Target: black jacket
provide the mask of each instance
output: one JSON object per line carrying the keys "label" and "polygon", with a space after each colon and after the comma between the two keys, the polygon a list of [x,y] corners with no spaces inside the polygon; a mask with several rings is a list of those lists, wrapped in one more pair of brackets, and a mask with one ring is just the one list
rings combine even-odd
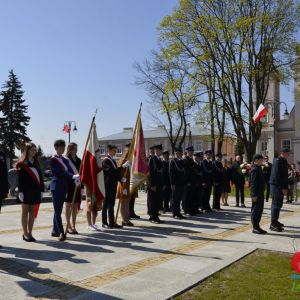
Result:
{"label": "black jacket", "polygon": [[[151,187],[150,177],[148,174],[147,181],[147,189],[149,190]],[[151,155],[150,154],[147,158],[148,164],[149,167],[150,165],[150,161],[153,156]]]}
{"label": "black jacket", "polygon": [[163,185],[164,187],[163,172],[163,168],[162,161],[155,155],[150,159],[149,168],[149,179],[150,185],[151,187],[162,188]]}
{"label": "black jacket", "polygon": [[186,179],[187,184],[191,184],[191,186],[194,186],[196,182],[195,169],[195,163],[193,159],[191,157],[187,156],[183,161],[184,161],[184,163]]}
{"label": "black jacket", "polygon": [[201,162],[202,178],[202,182],[208,184],[206,185],[211,185],[213,183],[212,170],[212,162],[205,159]]}
{"label": "black jacket", "polygon": [[288,165],[287,160],[281,156],[279,157],[274,159],[270,180],[270,184],[276,185],[280,190],[287,189],[288,187]]}
{"label": "black jacket", "polygon": [[223,163],[216,160],[213,163],[212,161],[212,166],[213,182],[216,183],[220,185],[222,185],[223,181]]}
{"label": "black jacket", "polygon": [[[8,191],[8,174],[7,163],[5,154],[1,151],[0,152],[0,203],[1,201],[1,200],[7,197]],[[0,209],[1,207],[1,202],[0,204]]]}
{"label": "black jacket", "polygon": [[269,183],[271,175],[272,167],[272,165],[269,161],[268,163],[269,167],[267,171],[264,175],[265,175],[266,182],[268,182]]}
{"label": "black jacket", "polygon": [[231,169],[233,177],[233,183],[236,185],[245,185],[245,177],[238,172],[240,164],[240,163],[236,161],[232,164]]}
{"label": "black jacket", "polygon": [[195,163],[195,167],[194,172],[195,170],[196,184],[199,186],[203,185],[202,184],[202,175],[201,162],[198,164],[196,161]]}
{"label": "black jacket", "polygon": [[256,164],[254,164],[254,166],[251,171],[249,178],[249,182],[250,192],[251,197],[257,197],[259,193],[260,194],[263,193],[265,189],[265,177],[261,167]]}
{"label": "black jacket", "polygon": [[170,182],[171,186],[174,185],[179,187],[183,187],[186,186],[186,180],[184,164],[183,160],[177,159],[179,158],[174,158],[170,163],[169,172],[170,178]]}
{"label": "black jacket", "polygon": [[165,160],[162,161],[163,169],[163,173],[164,183],[166,187],[166,188],[170,188],[171,185],[170,180],[169,170],[170,162]]}
{"label": "black jacket", "polygon": [[104,175],[105,188],[117,188],[117,184],[119,180],[120,183],[122,178],[120,172],[123,169],[121,165],[121,167],[117,167],[117,165],[114,159],[108,155],[102,162],[102,164]]}

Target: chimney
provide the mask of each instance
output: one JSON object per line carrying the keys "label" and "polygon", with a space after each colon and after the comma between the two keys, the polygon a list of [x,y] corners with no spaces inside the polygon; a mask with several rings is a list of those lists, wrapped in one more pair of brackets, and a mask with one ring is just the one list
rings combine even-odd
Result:
{"label": "chimney", "polygon": [[128,128],[123,128],[123,132],[132,132],[133,131],[133,127],[126,127]]}

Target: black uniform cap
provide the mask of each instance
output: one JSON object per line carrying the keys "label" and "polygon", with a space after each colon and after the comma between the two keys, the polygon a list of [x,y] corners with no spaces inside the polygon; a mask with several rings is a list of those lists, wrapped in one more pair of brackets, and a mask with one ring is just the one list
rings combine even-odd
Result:
{"label": "black uniform cap", "polygon": [[128,148],[131,146],[131,143],[127,144],[124,146]]}
{"label": "black uniform cap", "polygon": [[182,148],[177,148],[173,150],[175,151],[173,152],[178,152],[183,153],[183,152]]}
{"label": "black uniform cap", "polygon": [[194,151],[194,150],[193,146],[186,148],[186,151]]}
{"label": "black uniform cap", "polygon": [[152,146],[148,149],[153,150],[155,149],[155,146]]}
{"label": "black uniform cap", "polygon": [[281,149],[281,152],[293,154],[290,150],[291,149],[286,148],[282,148],[284,149]]}
{"label": "black uniform cap", "polygon": [[253,160],[260,159],[264,159],[264,157],[260,154],[256,154],[253,156]]}
{"label": "black uniform cap", "polygon": [[223,154],[219,153],[214,156],[216,157],[222,157],[222,155]]}
{"label": "black uniform cap", "polygon": [[199,151],[198,153],[194,153],[193,156],[195,157],[199,157],[203,156],[203,153],[201,156],[201,153]]}
{"label": "black uniform cap", "polygon": [[205,154],[212,154],[212,151],[211,150],[207,150],[206,152],[205,150]]}
{"label": "black uniform cap", "polygon": [[163,150],[162,145],[162,144],[158,145],[156,145],[155,144],[154,149],[160,150]]}
{"label": "black uniform cap", "polygon": [[162,155],[169,155],[170,154],[168,150],[163,152],[162,151]]}

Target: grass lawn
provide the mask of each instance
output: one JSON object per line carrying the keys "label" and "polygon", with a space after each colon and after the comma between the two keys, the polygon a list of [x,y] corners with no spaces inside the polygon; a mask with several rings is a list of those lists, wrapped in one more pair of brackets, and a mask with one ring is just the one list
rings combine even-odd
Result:
{"label": "grass lawn", "polygon": [[[291,275],[300,275],[292,270],[290,262],[293,254],[287,253],[262,250],[258,250],[241,260],[213,275],[197,286],[181,295],[175,298],[175,300],[218,299],[272,299],[277,300],[296,299],[300,299],[300,279],[291,279]],[[293,282],[295,286],[292,294]],[[299,290],[297,288],[299,283]]]}

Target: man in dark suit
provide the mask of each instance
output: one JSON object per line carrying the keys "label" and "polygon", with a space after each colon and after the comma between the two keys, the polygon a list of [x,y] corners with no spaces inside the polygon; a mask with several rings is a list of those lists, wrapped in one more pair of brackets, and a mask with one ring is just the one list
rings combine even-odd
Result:
{"label": "man in dark suit", "polygon": [[53,227],[52,231],[51,236],[58,237],[59,241],[64,241],[66,237],[64,231],[61,216],[67,190],[67,178],[75,180],[75,183],[78,187],[80,184],[80,175],[76,174],[75,176],[69,168],[69,160],[62,156],[65,150],[65,140],[56,140],[53,144],[57,154],[49,159],[49,165],[52,175],[52,179],[50,185],[50,189],[52,194],[52,198],[54,210]]}
{"label": "man in dark suit", "polygon": [[161,221],[158,216],[161,202],[163,195],[163,191],[165,188],[163,177],[163,166],[160,157],[162,154],[162,145],[156,145],[154,150],[156,154],[150,159],[149,168],[149,172],[150,184],[151,188],[149,190],[149,217],[150,215],[149,222],[156,224],[164,223],[164,221]]}
{"label": "man in dark suit", "polygon": [[194,153],[195,171],[196,180],[194,197],[195,197],[194,201],[193,202],[193,212],[196,214],[202,213],[203,212],[198,209],[201,208],[202,198],[202,177],[201,162],[203,159],[203,152],[197,152],[199,153]]}
{"label": "man in dark suit", "polygon": [[[118,167],[117,164],[113,158],[114,157],[118,148],[114,145],[108,145],[108,155],[103,159],[102,164],[104,174],[105,192],[105,198],[102,210],[102,227],[108,229],[112,229],[113,227],[118,228],[122,228],[122,225],[114,224],[115,221],[114,216],[114,208],[116,196],[117,189],[117,185],[118,181],[121,182],[126,182],[126,178],[122,178],[120,172],[124,168],[130,165],[130,161],[126,161],[122,166]],[[108,213],[109,223],[108,225],[107,218],[107,211]]]}
{"label": "man in dark suit", "polygon": [[215,155],[216,159],[212,164],[212,171],[214,180],[214,184],[213,203],[213,207],[211,207],[215,210],[222,210],[220,207],[220,200],[222,192],[223,184],[223,165],[221,161],[222,161],[222,155],[223,154],[219,153]]}
{"label": "man in dark suit", "polygon": [[[150,198],[149,193],[150,195],[151,185],[150,176],[148,176],[147,179],[147,190],[146,188],[147,194],[147,212],[149,216],[149,209],[150,205],[149,200]],[[155,153],[154,150],[155,146],[153,146],[149,148],[149,156],[147,158],[148,162],[148,166],[150,165],[150,161],[152,157],[153,157]]]}
{"label": "man in dark suit", "polygon": [[174,155],[175,155],[174,159],[170,162],[170,167],[169,171],[172,197],[171,200],[171,205],[173,216],[173,218],[181,220],[186,218],[180,212],[180,203],[183,199],[184,195],[184,191],[186,187],[186,179],[185,172],[184,163],[182,159],[182,152],[183,152],[181,148],[179,148],[174,150]]}
{"label": "man in dark suit", "polygon": [[194,213],[193,208],[194,207],[193,203],[195,199],[194,195],[195,191],[196,179],[195,168],[195,164],[193,160],[193,155],[194,151],[193,147],[189,147],[186,149],[187,153],[186,157],[184,158],[185,172],[186,180],[187,184],[187,188],[185,189],[185,193],[183,206],[184,212],[186,216],[190,216],[195,215],[195,211]]}
{"label": "man in dark suit", "polygon": [[265,180],[267,189],[266,194],[266,202],[268,202],[270,194],[270,181],[269,183],[271,175],[272,165],[269,161],[269,157],[267,156],[266,155],[264,159],[265,161],[265,165],[269,167],[268,168],[265,174],[264,173],[265,177]]}
{"label": "man in dark suit", "polygon": [[164,182],[166,187],[164,191],[163,192],[163,201],[161,209],[162,209],[161,213],[172,212],[170,208],[171,188],[170,178],[169,171],[169,151],[166,151],[162,153],[163,158],[162,162],[163,166],[163,174]]}
{"label": "man in dark suit", "polygon": [[[2,201],[7,197],[8,191],[8,174],[7,163],[5,154],[1,151],[0,152],[0,213],[1,211]],[[0,247],[1,248],[2,248],[1,244]]]}
{"label": "man in dark suit", "polygon": [[241,194],[241,206],[244,207],[245,207],[244,200],[244,193],[245,177],[239,173],[239,168],[242,162],[242,159],[240,155],[237,155],[236,157],[236,161],[232,164],[231,169],[233,176],[233,182],[235,186],[236,190],[236,207],[240,206],[239,205],[239,191]]}
{"label": "man in dark suit", "polygon": [[210,201],[211,191],[213,183],[212,168],[212,164],[211,160],[212,152],[211,150],[207,150],[206,152],[205,150],[206,159],[203,160],[201,164],[202,176],[202,181],[203,179],[202,186],[202,204],[201,209],[203,213],[206,213],[213,212],[215,211],[211,209],[210,205]]}

